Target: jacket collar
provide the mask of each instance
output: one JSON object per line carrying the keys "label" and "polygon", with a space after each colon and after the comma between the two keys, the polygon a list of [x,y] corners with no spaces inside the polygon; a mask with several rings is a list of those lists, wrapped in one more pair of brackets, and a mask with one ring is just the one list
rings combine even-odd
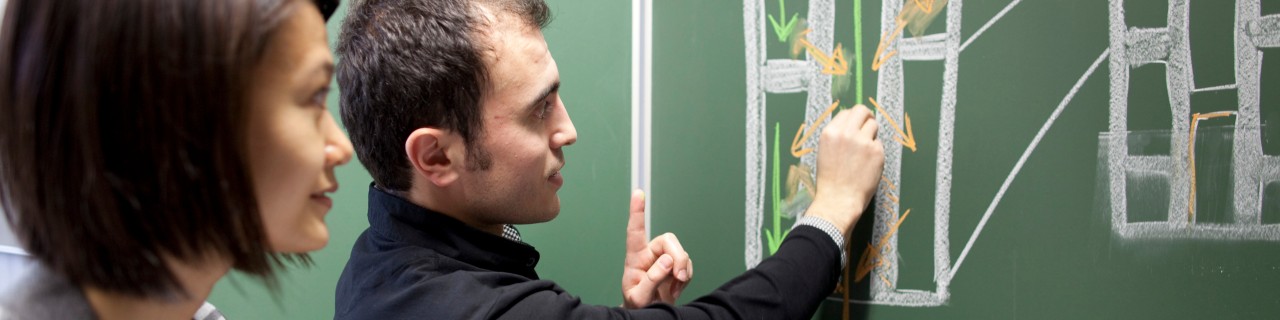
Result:
{"label": "jacket collar", "polygon": [[539,259],[539,254],[534,247],[473,228],[444,214],[419,206],[400,197],[371,185],[368,198],[370,230],[385,238],[409,245],[430,249],[442,255],[485,269],[518,274],[531,279],[539,279],[534,269]]}

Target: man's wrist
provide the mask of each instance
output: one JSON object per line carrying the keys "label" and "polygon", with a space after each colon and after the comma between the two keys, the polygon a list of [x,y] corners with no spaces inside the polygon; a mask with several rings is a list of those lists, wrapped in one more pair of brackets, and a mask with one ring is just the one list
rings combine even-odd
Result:
{"label": "man's wrist", "polygon": [[807,210],[805,216],[812,216],[822,218],[834,225],[843,237],[848,237],[855,221],[865,206],[855,203],[859,201],[849,199],[847,204],[835,204],[825,201],[815,200]]}
{"label": "man's wrist", "polygon": [[799,219],[794,227],[805,226],[810,226],[816,228],[825,233],[833,240],[840,252],[840,259],[842,268],[843,268],[846,260],[846,236],[839,230],[835,224],[824,218],[813,216],[806,216]]}

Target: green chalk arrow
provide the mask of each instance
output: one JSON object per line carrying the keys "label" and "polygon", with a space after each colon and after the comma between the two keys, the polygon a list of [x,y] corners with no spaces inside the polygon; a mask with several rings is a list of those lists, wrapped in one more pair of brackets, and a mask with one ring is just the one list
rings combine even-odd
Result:
{"label": "green chalk arrow", "polygon": [[779,0],[780,10],[779,19],[782,19],[781,24],[771,13],[768,17],[780,42],[786,42],[788,37],[792,32],[798,21],[798,14],[794,14],[789,21],[786,19],[785,0]]}
{"label": "green chalk arrow", "polygon": [[790,231],[782,231],[781,224],[781,213],[780,178],[779,150],[780,130],[780,123],[775,123],[775,135],[773,152],[772,185],[772,192],[773,208],[772,212],[773,224],[773,231],[765,230],[769,248],[770,255],[773,255],[779,248],[783,240]]}

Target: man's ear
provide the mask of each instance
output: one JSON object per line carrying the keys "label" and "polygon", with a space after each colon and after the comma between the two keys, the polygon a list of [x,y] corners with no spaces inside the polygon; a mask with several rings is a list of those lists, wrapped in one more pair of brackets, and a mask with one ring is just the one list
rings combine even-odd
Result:
{"label": "man's ear", "polygon": [[458,179],[459,171],[465,169],[464,154],[454,150],[463,147],[461,137],[452,131],[425,127],[414,130],[405,141],[405,151],[415,176],[419,176],[438,187],[443,187],[451,184]]}

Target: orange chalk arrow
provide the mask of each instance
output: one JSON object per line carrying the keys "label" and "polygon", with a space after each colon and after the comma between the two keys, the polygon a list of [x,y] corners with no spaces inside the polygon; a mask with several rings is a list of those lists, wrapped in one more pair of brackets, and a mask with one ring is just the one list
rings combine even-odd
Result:
{"label": "orange chalk arrow", "polygon": [[807,126],[803,124],[799,127],[791,145],[791,153],[793,156],[798,158],[813,151],[812,148],[802,148],[804,142],[809,140],[815,132],[818,127],[823,123],[830,118],[830,114],[835,110],[839,103],[839,100],[837,100],[817,118],[813,124]]}
{"label": "orange chalk arrow", "polygon": [[896,186],[887,178],[887,176],[882,175],[882,177],[881,181],[886,183],[888,187],[889,187],[894,190],[897,190]]}
{"label": "orange chalk arrow", "polygon": [[887,120],[896,131],[897,137],[896,135],[895,140],[912,151],[912,152],[916,152],[916,141],[913,134],[911,122],[909,114],[904,111],[905,123],[907,129],[905,133],[898,125],[896,121],[886,113],[882,109],[874,98],[868,97],[870,101],[875,107],[878,112]]}
{"label": "orange chalk arrow", "polygon": [[908,209],[880,240],[878,244],[874,246],[869,243],[866,249],[860,259],[855,274],[855,282],[861,282],[870,271],[886,263],[882,258],[880,260],[881,252],[886,245],[887,240],[898,230],[905,219],[912,210]]}
{"label": "orange chalk arrow", "polygon": [[807,35],[813,29],[807,29],[800,34],[793,50],[793,54],[797,54],[802,47],[823,67],[822,73],[830,75],[844,75],[848,73],[848,63],[844,56],[842,44],[837,44],[831,55],[827,55],[807,40]]}
{"label": "orange chalk arrow", "polygon": [[897,27],[895,29],[892,33],[887,32],[883,33],[874,55],[871,67],[873,71],[878,71],[883,64],[891,57],[897,53],[897,50],[885,53],[889,43],[891,43],[899,37],[907,25],[901,16],[895,19]]}
{"label": "orange chalk arrow", "polygon": [[897,50],[885,52],[889,45],[900,37],[903,30],[909,27],[913,35],[917,35],[926,30],[929,24],[935,19],[938,14],[935,10],[940,3],[944,7],[948,1],[944,0],[914,0],[915,6],[904,7],[894,19],[896,26],[892,32],[887,31],[883,33],[874,55],[871,67],[873,71],[878,71],[886,61],[897,53]]}
{"label": "orange chalk arrow", "polygon": [[918,8],[922,10],[927,13],[932,13],[934,0],[925,0],[926,4],[921,2],[921,0],[914,0],[914,1]]}
{"label": "orange chalk arrow", "polygon": [[891,191],[896,191],[897,188],[893,184],[888,178],[882,175],[881,181],[886,184],[880,188],[880,194],[886,196],[895,204],[899,203],[899,199],[894,195],[893,195]]}

